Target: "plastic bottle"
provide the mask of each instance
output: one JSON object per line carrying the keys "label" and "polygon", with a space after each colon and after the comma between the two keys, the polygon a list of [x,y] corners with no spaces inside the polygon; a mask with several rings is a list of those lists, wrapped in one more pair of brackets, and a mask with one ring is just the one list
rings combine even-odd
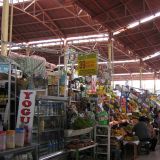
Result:
{"label": "plastic bottle", "polygon": [[23,147],[24,145],[24,144],[25,130],[22,128],[16,128],[15,142],[16,147]]}
{"label": "plastic bottle", "polygon": [[6,139],[6,146],[8,149],[12,149],[15,148],[15,131],[13,130],[9,130],[7,131],[6,132],[6,136],[7,134]]}

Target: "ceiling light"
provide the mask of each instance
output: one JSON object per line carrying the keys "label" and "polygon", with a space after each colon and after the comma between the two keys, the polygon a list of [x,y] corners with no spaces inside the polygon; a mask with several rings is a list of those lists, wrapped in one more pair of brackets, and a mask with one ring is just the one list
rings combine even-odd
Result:
{"label": "ceiling light", "polygon": [[118,30],[113,33],[113,35],[116,35],[124,31],[125,31],[124,27],[123,29]]}
{"label": "ceiling light", "polygon": [[[128,73],[122,73],[118,74],[111,74],[114,76],[120,76],[121,74],[121,76],[134,75],[140,75],[140,73],[130,73],[132,74]],[[142,73],[145,75],[155,74],[152,72],[144,72],[146,73]]]}
{"label": "ceiling light", "polygon": [[133,28],[139,25],[139,22],[135,22],[130,24],[129,24],[127,28],[128,29]]}
{"label": "ceiling light", "polygon": [[113,63],[117,64],[120,63],[132,63],[139,62],[139,60],[137,59],[133,60],[135,59],[131,60],[127,60],[121,61],[114,61]]}
{"label": "ceiling light", "polygon": [[[26,2],[33,1],[33,0],[9,0],[10,5],[12,2],[13,1],[13,4],[16,4]],[[3,2],[1,0],[0,5],[1,6],[3,6]]]}
{"label": "ceiling light", "polygon": [[154,19],[154,15],[147,17],[141,20],[140,19],[140,23],[144,23],[153,19]]}
{"label": "ceiling light", "polygon": [[157,12],[155,15],[155,17],[159,17],[160,16],[160,12]]}
{"label": "ceiling light", "polygon": [[157,52],[151,55],[147,56],[142,59],[144,61],[154,58],[158,56],[160,56],[160,51],[158,52]]}

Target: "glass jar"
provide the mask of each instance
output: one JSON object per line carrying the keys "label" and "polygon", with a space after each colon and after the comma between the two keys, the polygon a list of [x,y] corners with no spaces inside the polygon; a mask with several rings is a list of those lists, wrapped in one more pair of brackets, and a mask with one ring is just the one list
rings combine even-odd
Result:
{"label": "glass jar", "polygon": [[15,130],[7,130],[6,133],[7,137],[6,135],[6,145],[7,149],[11,149],[15,148]]}
{"label": "glass jar", "polygon": [[6,132],[4,131],[0,131],[0,151],[7,149],[6,148]]}
{"label": "glass jar", "polygon": [[16,128],[15,142],[15,146],[18,147],[23,147],[24,145],[24,144],[25,130],[22,128]]}

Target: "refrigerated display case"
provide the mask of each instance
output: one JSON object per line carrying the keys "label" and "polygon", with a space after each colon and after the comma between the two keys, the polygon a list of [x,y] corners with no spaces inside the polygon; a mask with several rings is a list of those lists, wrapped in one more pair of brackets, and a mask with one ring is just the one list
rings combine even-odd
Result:
{"label": "refrigerated display case", "polygon": [[39,158],[43,156],[44,158],[51,154],[55,153],[64,149],[64,131],[66,119],[66,110],[67,98],[61,97],[44,96],[42,97],[37,98],[36,103],[34,120],[33,131],[33,141],[38,143],[39,144],[38,151],[38,156]]}

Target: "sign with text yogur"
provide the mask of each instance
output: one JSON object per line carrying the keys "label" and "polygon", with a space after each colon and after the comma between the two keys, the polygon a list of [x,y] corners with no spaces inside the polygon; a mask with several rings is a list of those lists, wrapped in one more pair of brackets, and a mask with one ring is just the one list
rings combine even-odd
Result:
{"label": "sign with text yogur", "polygon": [[87,55],[79,55],[78,58],[78,75],[83,76],[87,76],[96,75],[97,73],[97,55],[95,54],[91,54]]}
{"label": "sign with text yogur", "polygon": [[32,128],[33,124],[34,113],[35,103],[36,91],[30,90],[22,90],[20,94],[19,106],[18,113],[17,124],[17,128],[18,128],[24,125],[30,127],[28,128]]}

